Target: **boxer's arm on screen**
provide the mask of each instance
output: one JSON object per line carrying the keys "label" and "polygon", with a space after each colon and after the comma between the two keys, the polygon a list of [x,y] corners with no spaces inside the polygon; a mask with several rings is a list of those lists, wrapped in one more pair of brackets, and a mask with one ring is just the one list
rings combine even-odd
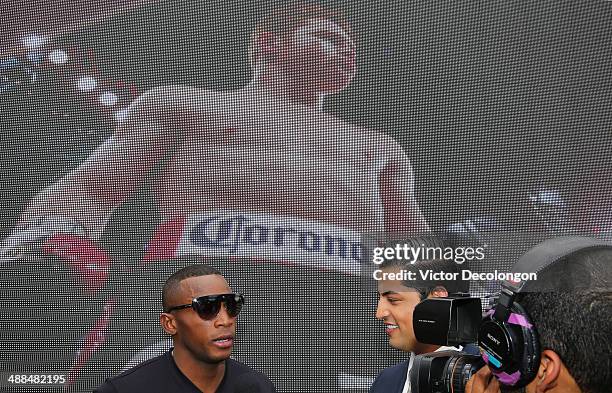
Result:
{"label": "boxer's arm on screen", "polygon": [[394,140],[390,145],[389,154],[389,159],[382,171],[380,177],[380,192],[383,205],[385,221],[385,229],[387,233],[412,233],[416,234],[429,233],[430,229],[417,203],[414,193],[414,174],[408,158],[399,145]]}
{"label": "boxer's arm on screen", "polygon": [[110,255],[101,247],[98,241],[114,209],[127,199],[143,182],[152,168],[160,161],[173,145],[176,137],[156,113],[152,94],[145,94],[130,107],[130,112],[111,138],[105,141],[85,162],[39,194],[30,202],[10,235],[3,239],[0,249],[0,262],[5,263],[41,257],[44,261],[57,260],[69,265],[86,293],[93,294],[103,288],[112,262]]}
{"label": "boxer's arm on screen", "polygon": [[162,112],[156,109],[156,98],[154,94],[146,93],[131,105],[127,116],[112,136],[103,143],[78,167],[34,197],[26,208],[19,221],[16,230],[23,229],[37,225],[45,217],[54,217],[73,222],[87,233],[89,238],[97,240],[101,234],[113,210],[127,199],[142,183],[151,169],[160,161],[177,140],[176,132],[164,122]]}
{"label": "boxer's arm on screen", "polygon": [[146,93],[147,98],[145,107],[147,111],[152,111],[156,117],[166,124],[170,123],[176,128],[182,129],[188,132],[191,130],[198,130],[198,134],[205,137],[206,133],[202,133],[203,129],[207,128],[209,119],[214,107],[222,107],[224,102],[223,93],[189,86],[165,86],[152,89]]}

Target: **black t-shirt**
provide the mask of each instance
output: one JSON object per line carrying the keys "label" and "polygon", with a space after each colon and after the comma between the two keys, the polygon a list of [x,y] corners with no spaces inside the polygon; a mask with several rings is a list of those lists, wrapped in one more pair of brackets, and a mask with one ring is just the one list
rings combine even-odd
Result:
{"label": "black t-shirt", "polygon": [[[94,392],[99,393],[176,393],[202,393],[179,369],[175,363],[170,350],[165,354],[149,360],[113,378],[108,379]],[[225,374],[216,393],[272,393],[276,392],[274,385],[265,375],[252,369],[248,366],[229,358],[225,363]]]}

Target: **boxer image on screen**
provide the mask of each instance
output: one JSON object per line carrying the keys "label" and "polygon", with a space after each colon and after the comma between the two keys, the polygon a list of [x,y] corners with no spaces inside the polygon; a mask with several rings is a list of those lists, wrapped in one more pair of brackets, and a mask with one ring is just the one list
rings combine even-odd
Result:
{"label": "boxer image on screen", "polygon": [[[7,250],[26,249],[23,244],[34,239],[43,239],[52,253],[63,255],[67,253],[86,291],[96,291],[107,278],[111,261],[95,246],[104,232],[112,213],[130,198],[145,181],[151,182],[156,206],[162,219],[147,248],[145,262],[191,254],[251,257],[358,276],[361,256],[360,235],[366,231],[428,233],[429,228],[415,201],[413,172],[408,157],[396,141],[383,133],[351,125],[322,111],[323,98],[346,88],[356,75],[356,43],[348,22],[343,16],[320,5],[299,5],[280,8],[259,23],[251,37],[249,54],[254,76],[252,81],[237,91],[211,91],[196,87],[171,85],[154,88],[135,100],[112,137],[105,141],[83,164],[37,195],[27,207],[13,233],[4,242],[5,255],[19,255]],[[100,263],[83,262],[78,256],[96,254]]]}
{"label": "boxer image on screen", "polygon": [[168,155],[168,163],[154,181],[154,191],[158,208],[166,220],[222,209],[248,213],[262,213],[277,217],[287,217],[327,224],[356,231],[427,231],[428,227],[413,196],[413,175],[408,158],[397,143],[385,134],[353,126],[321,111],[324,97],[341,91],[350,83],[356,72],[356,53],[355,44],[347,24],[319,6],[279,11],[263,21],[253,34],[250,51],[255,79],[245,87],[235,92],[215,92],[189,86],[165,86],[152,89],[133,102],[126,117],[113,135],[98,148],[84,163],[35,197],[24,212],[14,232],[32,227],[43,217],[61,217],[85,229],[94,241],[99,238],[112,211],[131,196],[154,166]]}

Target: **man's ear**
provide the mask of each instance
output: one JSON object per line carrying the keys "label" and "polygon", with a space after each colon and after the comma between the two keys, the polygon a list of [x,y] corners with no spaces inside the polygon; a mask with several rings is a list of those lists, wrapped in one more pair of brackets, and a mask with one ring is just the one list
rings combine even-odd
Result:
{"label": "man's ear", "polygon": [[167,313],[161,313],[159,318],[160,322],[160,324],[166,333],[167,333],[172,336],[176,334],[177,331],[176,326],[176,322],[174,318],[171,314]]}
{"label": "man's ear", "polygon": [[448,292],[445,287],[441,286],[436,286],[430,293],[430,297],[448,297]]}
{"label": "man's ear", "polygon": [[552,350],[544,350],[541,354],[541,359],[539,368],[535,380],[535,391],[538,393],[543,393],[552,389],[557,385],[563,365],[562,361],[558,355]]}

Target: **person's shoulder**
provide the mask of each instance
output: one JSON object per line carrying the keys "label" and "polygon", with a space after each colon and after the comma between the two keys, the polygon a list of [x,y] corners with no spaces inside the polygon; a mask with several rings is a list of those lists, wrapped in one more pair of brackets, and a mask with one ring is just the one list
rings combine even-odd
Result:
{"label": "person's shoulder", "polygon": [[138,374],[151,372],[152,370],[160,368],[167,366],[170,359],[169,351],[162,354],[153,358],[147,360],[129,369],[124,371],[120,374],[114,378],[121,378],[128,377],[132,375],[138,376]]}
{"label": "person's shoulder", "polygon": [[252,374],[263,378],[268,380],[268,377],[264,374],[243,363],[236,360],[229,358],[231,359],[227,359],[227,364],[232,370],[235,376],[246,374]]}
{"label": "person's shoulder", "polygon": [[[119,121],[119,125],[130,124],[141,124],[145,122],[155,122],[166,125],[184,122],[195,124],[214,112],[216,112],[215,108],[222,107],[227,100],[226,93],[185,85],[165,85],[152,88],[139,95],[127,108]],[[164,129],[156,129],[156,134],[162,133]],[[174,134],[174,130],[170,130],[169,134]]]}
{"label": "person's shoulder", "polygon": [[346,132],[350,133],[351,139],[356,142],[370,146],[375,146],[388,152],[399,153],[403,152],[401,145],[390,135],[388,133],[378,129],[359,125],[350,124],[343,121],[341,122],[346,125],[345,128]]}
{"label": "person's shoulder", "polygon": [[394,377],[398,375],[402,375],[402,376],[406,374],[408,370],[408,365],[409,365],[408,361],[405,361],[400,363],[386,368],[382,370],[379,374],[377,378],[385,378]]}
{"label": "person's shoulder", "polygon": [[213,103],[217,99],[228,94],[221,91],[215,91],[187,85],[164,85],[151,88],[139,96],[135,102],[139,106],[148,108],[158,106],[166,107],[172,103],[187,104],[196,103],[201,105],[203,100]]}
{"label": "person's shoulder", "polygon": [[372,385],[370,389],[370,393],[381,392],[386,391],[391,384],[396,384],[404,381],[407,375],[409,362],[407,361],[386,368],[381,371],[376,378]]}
{"label": "person's shoulder", "polygon": [[266,388],[265,392],[275,392],[274,386],[270,379],[264,374],[256,370],[245,364],[230,358],[226,362],[227,367],[231,368],[232,377],[239,381],[237,385],[243,384],[248,385],[258,385],[262,388]]}
{"label": "person's shoulder", "polygon": [[[108,378],[102,386],[97,392],[101,393],[112,392],[133,391],[138,387],[142,387],[146,385],[147,381],[151,381],[151,378],[165,375],[165,371],[168,365],[168,353],[166,353],[143,362],[127,370],[112,378]],[[111,391],[110,386],[115,389]]]}
{"label": "person's shoulder", "polygon": [[350,126],[349,131],[350,135],[346,135],[345,138],[351,146],[352,151],[367,151],[368,155],[377,157],[379,161],[388,164],[401,165],[399,166],[409,173],[413,172],[409,157],[404,149],[397,140],[386,132],[378,129],[361,126]]}

